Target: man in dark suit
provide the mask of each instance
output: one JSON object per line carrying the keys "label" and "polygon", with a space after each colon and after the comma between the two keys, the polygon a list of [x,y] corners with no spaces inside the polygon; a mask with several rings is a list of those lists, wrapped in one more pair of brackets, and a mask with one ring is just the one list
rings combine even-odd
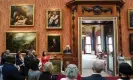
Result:
{"label": "man in dark suit", "polygon": [[35,58],[34,55],[33,55],[31,50],[27,50],[26,53],[25,57],[24,58],[24,63],[25,65],[24,70],[24,74],[26,78],[28,76],[28,72],[30,68],[30,61],[34,59]]}
{"label": "man in dark suit", "polygon": [[91,76],[85,77],[84,76],[83,80],[107,80],[99,74],[101,73],[101,72],[104,68],[104,63],[102,61],[98,60],[96,61],[94,61],[92,69],[93,70],[93,74]]}
{"label": "man in dark suit", "polygon": [[20,74],[17,67],[15,65],[14,67],[15,61],[15,57],[14,57],[11,55],[7,55],[6,58],[6,62],[3,66],[2,68],[3,80],[24,80],[24,76],[20,75]]}

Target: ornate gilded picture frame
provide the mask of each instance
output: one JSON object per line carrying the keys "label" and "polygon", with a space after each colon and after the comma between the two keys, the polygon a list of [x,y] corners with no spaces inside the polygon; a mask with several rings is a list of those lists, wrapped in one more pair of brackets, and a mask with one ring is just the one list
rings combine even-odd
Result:
{"label": "ornate gilded picture frame", "polygon": [[12,5],[10,8],[10,20],[9,18],[10,22],[10,26],[15,26],[13,27],[18,26],[16,27],[20,26],[18,27],[23,26],[34,26],[34,5],[30,4],[24,5],[26,4],[21,4],[19,5]]}
{"label": "ornate gilded picture frame", "polygon": [[62,13],[61,9],[47,9],[46,12],[46,29],[62,29]]}
{"label": "ornate gilded picture frame", "polygon": [[53,53],[56,54],[54,53],[59,54],[62,52],[61,43],[62,43],[61,36],[60,34],[48,34],[47,37],[47,52],[49,53]]}
{"label": "ornate gilded picture frame", "polygon": [[52,74],[56,75],[61,74],[62,68],[63,63],[62,60],[58,59],[51,59],[50,62],[52,62],[53,66]]}
{"label": "ornate gilded picture frame", "polygon": [[28,50],[35,50],[37,53],[37,33],[35,32],[6,32],[6,49],[9,49],[11,53],[16,53],[16,51],[20,51],[21,53],[25,53],[27,49]]}
{"label": "ornate gilded picture frame", "polygon": [[128,9],[128,23],[129,29],[133,29],[133,9]]}

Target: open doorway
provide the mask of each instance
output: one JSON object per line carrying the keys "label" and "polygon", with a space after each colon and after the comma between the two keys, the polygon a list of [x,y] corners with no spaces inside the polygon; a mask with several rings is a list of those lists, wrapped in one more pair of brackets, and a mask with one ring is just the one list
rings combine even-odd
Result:
{"label": "open doorway", "polygon": [[117,36],[118,29],[117,28],[117,18],[115,17],[80,17],[79,20],[79,25],[78,30],[79,36],[78,56],[79,60],[79,66],[82,72],[81,72],[83,76],[88,76],[88,74],[92,74],[91,73],[87,71],[92,70],[92,66],[94,61],[98,59],[99,60],[103,61],[105,64],[105,72],[109,73],[113,75],[116,75],[116,55],[118,51],[118,47],[117,45],[118,41]]}

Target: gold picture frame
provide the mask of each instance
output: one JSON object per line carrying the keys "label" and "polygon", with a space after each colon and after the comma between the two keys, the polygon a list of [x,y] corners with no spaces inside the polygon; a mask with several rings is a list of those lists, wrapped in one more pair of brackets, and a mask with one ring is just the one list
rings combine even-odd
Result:
{"label": "gold picture frame", "polygon": [[21,51],[21,53],[25,53],[27,49],[28,50],[35,50],[36,51],[36,55],[39,55],[37,54],[38,50],[38,44],[37,46],[38,42],[37,38],[38,40],[37,32],[35,31],[8,31],[6,32],[5,33],[5,41],[6,41],[5,45],[6,49],[9,49],[12,54],[13,52],[13,54],[17,52],[15,51]]}
{"label": "gold picture frame", "polygon": [[52,62],[54,69],[53,67],[52,74],[57,75],[61,74],[63,63],[64,62],[60,59],[50,59],[50,62]]}
{"label": "gold picture frame", "polygon": [[128,25],[129,29],[133,29],[133,9],[128,9]]}
{"label": "gold picture frame", "polygon": [[10,24],[9,26],[13,27],[17,27],[20,26],[18,27],[27,26],[34,26],[34,5],[32,4],[19,4],[17,5],[11,5],[10,8],[10,16],[9,23],[10,21],[9,25]]}
{"label": "gold picture frame", "polygon": [[62,46],[61,48],[62,42],[61,35],[59,34],[48,34],[47,37],[47,52],[53,54],[61,54],[62,50]]}
{"label": "gold picture frame", "polygon": [[46,12],[46,29],[62,29],[62,13],[61,9],[47,9]]}

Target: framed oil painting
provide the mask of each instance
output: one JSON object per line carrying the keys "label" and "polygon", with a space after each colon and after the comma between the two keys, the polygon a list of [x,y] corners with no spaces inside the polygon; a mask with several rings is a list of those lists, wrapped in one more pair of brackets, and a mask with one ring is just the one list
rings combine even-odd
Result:
{"label": "framed oil painting", "polygon": [[46,11],[46,25],[47,27],[45,28],[50,29],[62,29],[62,14],[61,9],[49,9],[47,10]]}
{"label": "framed oil painting", "polygon": [[133,9],[128,9],[128,23],[129,29],[133,29]]}
{"label": "framed oil painting", "polygon": [[30,49],[37,51],[37,36],[36,32],[6,32],[6,49],[9,49],[11,53],[17,53],[15,52],[19,50],[21,53],[25,53],[27,49],[28,50],[32,50]]}
{"label": "framed oil painting", "polygon": [[10,26],[34,26],[34,5],[12,5],[10,9]]}
{"label": "framed oil painting", "polygon": [[133,33],[130,33],[129,36],[129,45],[130,53],[133,54]]}
{"label": "framed oil painting", "polygon": [[52,62],[53,66],[52,74],[57,75],[57,74],[61,74],[62,68],[62,64],[63,64],[62,60],[58,59],[51,59],[50,62]]}
{"label": "framed oil painting", "polygon": [[48,34],[47,37],[47,42],[48,40],[47,44],[48,42],[47,47],[47,51],[50,53],[61,53],[61,35],[57,34]]}

